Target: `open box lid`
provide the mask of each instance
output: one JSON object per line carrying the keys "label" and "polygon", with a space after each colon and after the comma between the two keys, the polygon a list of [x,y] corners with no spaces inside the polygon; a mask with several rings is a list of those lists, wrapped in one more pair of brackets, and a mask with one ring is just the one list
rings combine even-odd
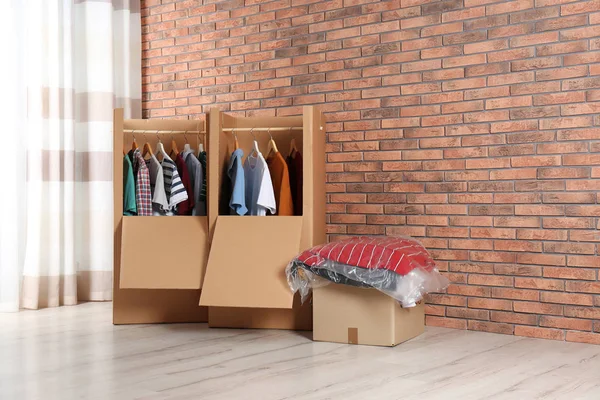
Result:
{"label": "open box lid", "polygon": [[294,296],[287,283],[285,272],[285,267],[299,252],[302,224],[302,216],[218,216],[212,243],[199,305],[206,306],[264,308],[292,308]]}

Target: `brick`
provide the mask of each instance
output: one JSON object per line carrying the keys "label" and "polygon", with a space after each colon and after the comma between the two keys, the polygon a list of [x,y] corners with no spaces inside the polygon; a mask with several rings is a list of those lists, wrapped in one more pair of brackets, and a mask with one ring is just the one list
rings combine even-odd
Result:
{"label": "brick", "polygon": [[531,227],[535,228],[539,227],[541,222],[539,217],[495,217],[494,222],[494,226],[501,227]]}
{"label": "brick", "polygon": [[465,76],[469,77],[474,76],[489,75],[493,74],[508,73],[510,70],[510,63],[505,62],[503,63],[485,64],[483,65],[469,66],[465,68]]}
{"label": "brick", "polygon": [[584,117],[569,117],[550,119],[540,119],[539,124],[540,129],[560,129],[569,128],[584,127],[593,125],[593,121],[592,117]]}
{"label": "brick", "polygon": [[453,22],[451,23],[443,24],[427,27],[421,28],[421,35],[422,37],[442,35],[451,33],[462,32],[463,28],[463,22]]}
{"label": "brick", "polygon": [[460,80],[456,80],[444,82],[442,82],[442,91],[449,91],[469,89],[482,87],[486,86],[485,78],[481,77],[476,77],[478,78],[473,78]]}
{"label": "brick", "polygon": [[464,95],[465,100],[483,99],[488,98],[500,97],[504,97],[509,95],[509,87],[498,87],[494,88],[479,89],[469,90],[465,90]]}
{"label": "brick", "polygon": [[[468,282],[470,285],[487,286],[502,286],[513,287],[513,278],[508,276],[495,276],[485,275],[469,274],[468,278]],[[491,293],[494,293],[495,288],[493,288]],[[493,297],[503,297],[501,296],[497,296],[493,295]],[[536,298],[537,301],[537,295]]]}
{"label": "brick", "polygon": [[504,97],[504,98],[485,100],[485,108],[488,109],[506,108],[519,107],[527,107],[532,105],[532,96],[516,96],[512,97]]}
{"label": "brick", "polygon": [[525,23],[527,24],[513,25],[502,27],[493,28],[488,31],[488,39],[491,39],[505,37],[511,37],[515,36],[528,34],[533,33],[535,29],[535,25],[532,23]]}
{"label": "brick", "polygon": [[459,57],[449,58],[444,58],[443,63],[443,68],[451,68],[455,67],[471,65],[480,64],[486,64],[486,54],[474,54],[472,55]]}
{"label": "brick", "polygon": [[594,256],[572,255],[568,255],[567,265],[571,266],[586,267],[594,268],[600,266],[600,257]]}
{"label": "brick", "polygon": [[562,5],[560,9],[563,16],[575,14],[585,13],[589,12],[600,11],[600,2],[596,0],[592,0],[590,1],[579,2],[575,4],[568,4]]}
{"label": "brick", "polygon": [[574,42],[560,43],[543,45],[536,48],[538,57],[560,54],[580,52],[588,51],[588,46],[587,41],[576,41]]}
{"label": "brick", "polygon": [[521,47],[541,44],[555,42],[559,40],[558,32],[544,32],[546,33],[541,33],[523,36],[515,37],[510,39],[510,47]]}
{"label": "brick", "polygon": [[553,56],[551,57],[539,57],[531,59],[514,61],[511,62],[511,67],[513,71],[536,70],[546,68],[557,67],[561,66],[561,58],[557,56]]}
{"label": "brick", "polygon": [[527,9],[533,8],[534,4],[533,0],[517,0],[515,1],[510,1],[486,6],[486,15],[492,15],[499,14],[510,13]]}
{"label": "brick", "polygon": [[425,324],[429,326],[434,326],[447,328],[458,329],[463,329],[463,330],[467,329],[467,321],[462,319],[452,318],[445,318],[427,315],[425,320]]}
{"label": "brick", "polygon": [[587,205],[585,206],[578,205],[574,206],[566,206],[566,216],[585,216],[596,217],[600,216],[600,205]]}
{"label": "brick", "polygon": [[439,48],[429,49],[425,49],[421,50],[421,59],[441,58],[462,55],[462,49],[458,46],[445,46]]}
{"label": "brick", "polygon": [[508,300],[497,299],[479,298],[468,298],[468,307],[471,308],[487,309],[492,310],[512,310],[512,302]]}
{"label": "brick", "polygon": [[435,14],[433,15],[423,16],[419,17],[403,19],[400,24],[401,29],[406,29],[438,24],[441,22],[441,14]]}
{"label": "brick", "polygon": [[447,316],[449,317],[466,319],[489,320],[489,311],[485,310],[476,310],[467,308],[447,307]]}
{"label": "brick", "polygon": [[493,273],[502,275],[525,276],[542,276],[542,268],[538,266],[512,265],[507,265],[498,264],[494,266]]}
{"label": "brick", "polygon": [[596,333],[582,332],[568,331],[566,334],[566,341],[571,342],[575,342],[593,344],[600,344],[600,334]]}
{"label": "brick", "polygon": [[500,26],[508,24],[508,15],[495,15],[493,16],[489,16],[484,18],[480,18],[473,20],[466,21],[464,24],[464,29],[468,31],[469,30],[489,29],[496,26]]}
{"label": "brick", "polygon": [[593,305],[593,299],[591,295],[585,294],[564,293],[560,292],[541,292],[541,301],[547,303],[553,303],[573,305],[585,305],[589,306]]}
{"label": "brick", "polygon": [[580,102],[585,101],[586,97],[584,92],[565,92],[563,93],[557,93],[538,95],[533,96],[533,104],[537,106],[540,105],[561,104],[575,102]]}
{"label": "brick", "polygon": [[477,297],[489,297],[491,294],[491,288],[487,287],[479,287],[468,285],[470,286],[462,285],[450,285],[447,290],[448,293],[457,295]]}
{"label": "brick", "polygon": [[567,240],[567,232],[568,231],[539,229],[540,230],[532,229],[519,229],[517,232],[517,236],[519,239],[530,240]]}
{"label": "brick", "polygon": [[536,315],[514,313],[510,312],[492,311],[490,320],[495,322],[515,324],[524,325],[537,325],[537,319],[538,319]]}
{"label": "brick", "polygon": [[515,253],[511,253],[505,252],[506,253],[498,252],[488,252],[470,251],[471,260],[475,261],[488,262],[492,262],[511,263],[515,262]]}
{"label": "brick", "polygon": [[548,8],[544,8],[525,11],[517,13],[512,13],[510,16],[510,23],[512,24],[530,21],[533,21],[550,18],[557,17],[560,15],[560,11],[559,7],[550,7]]}
{"label": "brick", "polygon": [[600,319],[600,309],[596,308],[581,307],[573,306],[565,306],[564,311],[564,315],[568,317],[573,317],[589,319]]}
{"label": "brick", "polygon": [[519,264],[550,265],[565,265],[565,256],[556,254],[517,254],[517,261]]}
{"label": "brick", "polygon": [[537,130],[538,126],[538,121],[531,121],[526,120],[522,121],[502,122],[495,122],[491,124],[491,133],[504,132],[512,132],[532,130]]}
{"label": "brick", "polygon": [[[584,282],[570,281],[566,283],[566,290],[570,292],[589,293],[600,294],[600,282]],[[576,269],[576,271],[585,272],[591,275],[596,275],[594,270],[588,270]],[[595,280],[595,276],[594,277],[587,280]]]}
{"label": "brick", "polygon": [[528,169],[520,169],[500,170],[490,171],[490,179],[497,180],[508,180],[531,179],[535,179],[537,176],[537,169],[533,168]]}
{"label": "brick", "polygon": [[587,15],[578,15],[576,16],[567,17],[541,21],[536,22],[536,31],[540,32],[545,31],[556,30],[579,26],[587,25]]}
{"label": "brick", "polygon": [[443,43],[445,46],[448,45],[461,44],[475,42],[479,42],[483,41],[487,39],[487,35],[485,31],[476,31],[474,32],[458,33],[446,35],[443,38]]}
{"label": "brick", "polygon": [[555,329],[522,326],[516,325],[514,333],[517,336],[522,336],[536,338],[556,340],[565,340],[565,335],[564,331]]}
{"label": "brick", "polygon": [[511,335],[514,333],[514,329],[513,325],[501,323],[488,322],[469,320],[468,323],[468,329],[471,330],[481,331],[485,332],[503,334]]}
{"label": "brick", "polygon": [[513,308],[515,312],[524,313],[538,314],[555,315],[563,315],[563,306],[561,305],[533,302],[515,301],[513,304]]}
{"label": "brick", "polygon": [[445,22],[481,17],[485,15],[485,7],[474,7],[472,8],[468,8],[456,11],[446,12],[442,14],[442,21]]}
{"label": "brick", "polygon": [[572,29],[568,30],[564,30],[560,32],[560,41],[578,40],[586,38],[597,37],[599,30],[598,26],[588,26],[590,27]]}

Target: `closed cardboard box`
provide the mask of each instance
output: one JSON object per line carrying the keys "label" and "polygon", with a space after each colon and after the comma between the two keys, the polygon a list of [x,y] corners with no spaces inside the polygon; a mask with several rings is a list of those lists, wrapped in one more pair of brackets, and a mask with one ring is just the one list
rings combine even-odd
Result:
{"label": "closed cardboard box", "polygon": [[424,332],[424,305],[421,303],[411,308],[402,308],[396,300],[374,289],[366,289],[342,285],[331,284],[324,287],[313,289],[313,340],[342,343],[385,346],[393,346],[413,338]]}

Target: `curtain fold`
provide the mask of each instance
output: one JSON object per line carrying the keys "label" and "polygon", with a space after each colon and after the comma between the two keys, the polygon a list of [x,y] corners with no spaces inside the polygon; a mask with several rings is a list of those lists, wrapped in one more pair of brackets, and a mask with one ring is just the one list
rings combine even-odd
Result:
{"label": "curtain fold", "polygon": [[33,309],[75,304],[83,300],[112,300],[112,109],[123,106],[128,118],[141,118],[141,25],[139,1],[79,0],[72,1],[48,0],[43,2],[13,1],[10,11],[15,16],[13,24],[6,28],[15,38],[15,45],[10,48],[8,63],[14,66],[18,77],[10,87],[16,100],[10,117],[13,137],[18,140],[18,151],[8,157],[16,173],[10,179],[16,195],[2,199],[2,223],[0,227],[0,311],[15,311],[21,308]]}

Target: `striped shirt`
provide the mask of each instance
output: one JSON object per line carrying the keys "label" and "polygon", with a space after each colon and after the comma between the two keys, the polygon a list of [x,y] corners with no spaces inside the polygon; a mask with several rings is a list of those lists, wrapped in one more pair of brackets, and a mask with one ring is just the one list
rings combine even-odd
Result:
{"label": "striped shirt", "polygon": [[162,162],[165,190],[169,207],[173,211],[178,204],[188,199],[188,195],[179,175],[175,162],[169,158],[165,157]]}

